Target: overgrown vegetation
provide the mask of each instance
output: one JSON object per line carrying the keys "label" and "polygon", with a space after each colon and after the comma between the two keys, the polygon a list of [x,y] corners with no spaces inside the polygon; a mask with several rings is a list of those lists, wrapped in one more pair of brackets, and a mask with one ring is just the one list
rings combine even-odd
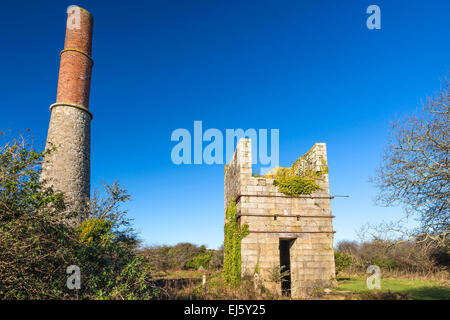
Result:
{"label": "overgrown vegetation", "polygon": [[286,279],[290,274],[290,270],[285,266],[273,266],[269,271],[269,281],[282,284],[280,283],[287,281],[287,279]]}
{"label": "overgrown vegetation", "polygon": [[431,248],[422,243],[412,242],[405,242],[399,243],[392,241],[387,241],[375,240],[377,241],[359,243],[352,241],[342,241],[338,244],[335,256],[336,270],[340,272],[345,271],[352,274],[358,274],[365,273],[368,265],[378,265],[384,273],[420,274],[425,275],[440,273],[448,274],[450,267],[450,252],[449,247]]}
{"label": "overgrown vegetation", "polygon": [[315,191],[321,188],[312,180],[308,178],[297,176],[292,177],[284,177],[277,180],[274,180],[273,185],[278,187],[279,191],[287,195],[297,196],[303,194],[308,195]]}
{"label": "overgrown vegetation", "polygon": [[[46,153],[33,150],[22,138],[6,144],[0,151],[0,299],[141,299],[164,298],[235,299],[279,298],[266,291],[250,277],[241,277],[241,241],[248,233],[248,225],[239,226],[235,202],[231,201],[226,213],[225,236],[225,249],[213,250],[185,242],[174,246],[158,246],[137,250],[138,241],[124,210],[120,206],[131,198],[118,184],[105,185],[106,198],[101,198],[97,191],[92,199],[87,213],[82,215],[89,217],[76,227],[69,227],[64,221],[76,217],[76,213],[66,211],[63,194],[54,191],[39,181],[42,160]],[[340,242],[335,253],[336,273],[363,274],[368,265],[375,264],[381,267],[383,274],[418,274],[426,276],[441,274],[447,279],[450,265],[450,243],[441,241],[439,246],[430,246],[427,241],[386,241],[378,237],[373,241],[360,244],[353,242]],[[179,270],[197,270],[201,268],[206,269],[209,279],[205,288],[197,281],[189,280],[180,287],[167,288],[154,286],[154,276],[158,271]],[[76,265],[81,268],[82,283],[80,290],[69,290],[66,285],[67,276],[66,267]],[[427,295],[418,289],[414,297],[425,298],[448,294],[448,288],[444,286],[434,287],[427,285],[424,289]],[[282,281],[285,271],[279,269],[273,272],[274,281]],[[202,274],[178,274],[177,277],[197,277]],[[411,293],[418,284],[414,282],[409,289],[400,289]],[[300,194],[308,191],[294,189],[293,194]],[[285,176],[284,178],[306,178]],[[223,274],[219,273],[223,264]],[[320,172],[313,175],[320,177]]]}
{"label": "overgrown vegetation", "polygon": [[204,252],[192,258],[186,263],[185,267],[190,269],[194,269],[197,270],[201,268],[205,269],[208,268],[213,254],[214,253],[210,251],[208,252]]}
{"label": "overgrown vegetation", "polygon": [[162,288],[161,294],[158,298],[165,299],[172,299],[195,300],[199,299],[206,300],[252,300],[265,299],[269,300],[280,299],[285,299],[285,297],[277,295],[261,286],[258,283],[252,276],[246,275],[242,276],[239,284],[235,286],[230,286],[225,283],[222,273],[216,273],[209,276],[204,287],[199,279],[199,281],[190,280],[183,286],[181,288],[167,285],[166,287]]}
{"label": "overgrown vegetation", "polygon": [[334,251],[335,266],[335,270],[336,276],[350,266],[352,262],[352,258],[351,255],[341,251],[337,250]]}
{"label": "overgrown vegetation", "polygon": [[[153,297],[155,293],[147,284],[150,277],[143,264],[143,259],[136,254],[137,238],[130,227],[124,211],[120,210],[120,204],[129,199],[128,193],[116,184],[106,187],[107,198],[103,200],[95,195],[90,207],[89,218],[76,228],[64,223],[67,219],[76,218],[77,213],[67,212],[63,195],[56,192],[39,181],[42,160],[46,153],[36,151],[21,138],[7,143],[0,151],[0,299],[148,299]],[[71,265],[77,265],[81,271],[81,288],[77,290],[69,290],[66,285],[67,277],[66,268]]]}
{"label": "overgrown vegetation", "polygon": [[328,173],[328,167],[325,161],[322,158],[322,164],[319,171],[307,170],[303,170],[303,164],[309,160],[307,160],[311,151],[308,152],[308,153],[296,160],[292,166],[288,168],[278,167],[272,172],[270,172],[265,176],[274,178],[273,185],[278,186],[278,190],[284,194],[293,196],[308,195],[317,190],[320,190],[320,186],[316,182],[316,180],[321,178],[323,175]]}
{"label": "overgrown vegetation", "polygon": [[240,227],[236,211],[236,204],[234,200],[231,200],[226,212],[226,220],[224,228],[224,254],[223,277],[224,284],[234,287],[238,286],[241,280],[241,242],[244,237],[248,235],[248,225],[245,224]]}
{"label": "overgrown vegetation", "polygon": [[163,274],[168,271],[181,270],[198,270],[201,266],[203,269],[216,270],[222,267],[223,263],[223,248],[216,250],[209,250],[203,245],[199,246],[189,243],[180,243],[174,246],[162,245],[156,245],[143,248],[139,252],[144,258],[148,266],[156,273]]}

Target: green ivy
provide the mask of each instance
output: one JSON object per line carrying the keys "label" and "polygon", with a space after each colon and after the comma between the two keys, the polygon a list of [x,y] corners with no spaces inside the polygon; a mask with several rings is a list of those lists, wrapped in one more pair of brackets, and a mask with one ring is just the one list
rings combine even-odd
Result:
{"label": "green ivy", "polygon": [[244,237],[248,235],[248,224],[243,224],[241,229],[239,226],[236,208],[236,204],[234,200],[231,200],[226,212],[226,222],[224,228],[224,254],[223,277],[224,283],[230,286],[235,286],[239,285],[241,278],[241,242]]}
{"label": "green ivy", "polygon": [[256,274],[260,274],[260,259],[261,249],[262,248],[258,247],[257,258],[257,264],[256,262],[254,273]]}
{"label": "green ivy", "polygon": [[310,171],[302,172],[302,176],[298,175],[299,170],[301,162],[304,156],[294,162],[292,166],[288,168],[279,167],[276,173],[270,177],[276,178],[273,182],[273,186],[278,186],[278,190],[283,193],[287,195],[297,196],[302,195],[308,195],[315,191],[320,189],[319,185],[316,184],[315,180],[321,178],[324,174],[328,174],[328,167],[325,160],[321,159],[322,163],[321,167],[319,171]]}
{"label": "green ivy", "polygon": [[278,187],[279,191],[287,195],[297,196],[301,194],[305,194],[309,195],[314,191],[320,189],[320,188],[312,179],[304,177],[296,176],[289,177],[283,177],[278,180],[274,180],[273,185]]}

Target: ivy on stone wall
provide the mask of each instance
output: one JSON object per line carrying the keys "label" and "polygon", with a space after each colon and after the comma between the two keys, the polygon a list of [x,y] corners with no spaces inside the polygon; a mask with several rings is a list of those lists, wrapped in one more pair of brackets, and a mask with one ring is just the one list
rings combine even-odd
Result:
{"label": "ivy on stone wall", "polygon": [[273,185],[278,186],[278,190],[284,194],[289,195],[295,196],[304,195],[308,195],[315,191],[321,188],[311,179],[304,177],[296,176],[291,177],[283,177],[278,180],[274,180]]}
{"label": "ivy on stone wall", "polygon": [[295,161],[291,167],[287,168],[279,167],[271,174],[269,174],[269,177],[274,178],[273,185],[278,187],[279,191],[287,195],[297,196],[302,195],[308,195],[315,191],[320,189],[319,185],[316,183],[316,179],[320,179],[323,175],[328,173],[328,167],[325,161],[322,158],[322,165],[320,166],[320,170],[314,171],[312,170],[302,171],[302,161],[305,161],[305,156],[303,156]]}
{"label": "ivy on stone wall", "polygon": [[244,224],[241,228],[239,225],[236,209],[236,204],[234,200],[231,200],[226,212],[226,219],[224,229],[224,253],[223,276],[224,283],[230,286],[236,286],[240,283],[241,277],[241,242],[244,237],[248,235],[248,225]]}

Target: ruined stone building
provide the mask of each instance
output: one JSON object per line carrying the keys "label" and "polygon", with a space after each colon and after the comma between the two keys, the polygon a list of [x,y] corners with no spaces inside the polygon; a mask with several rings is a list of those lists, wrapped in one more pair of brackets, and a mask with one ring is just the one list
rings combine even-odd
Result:
{"label": "ruined stone building", "polygon": [[[326,146],[324,143],[316,143],[310,151],[296,161],[291,168],[277,168],[264,176],[252,175],[252,152],[250,139],[240,139],[231,162],[225,166],[225,212],[233,199],[236,205],[236,214],[239,226],[248,228],[247,233],[241,241],[241,273],[251,275],[258,274],[264,286],[276,292],[298,298],[308,295],[314,288],[329,286],[335,276],[335,270],[333,246],[333,232],[329,188]],[[287,176],[294,177],[312,176],[315,184],[310,194],[289,195],[280,191],[281,185],[276,182]],[[290,272],[283,275],[280,282],[273,275],[280,274],[280,265]]]}
{"label": "ruined stone building", "polygon": [[68,10],[68,14],[64,49],[60,53],[60,66],[56,102],[50,106],[51,115],[47,138],[46,149],[57,148],[44,158],[41,177],[48,185],[52,185],[56,191],[64,192],[69,210],[83,213],[90,195],[90,123],[93,117],[89,109],[89,102],[91,71],[93,64],[91,56],[93,19],[91,14],[86,10],[76,6],[70,6]]}

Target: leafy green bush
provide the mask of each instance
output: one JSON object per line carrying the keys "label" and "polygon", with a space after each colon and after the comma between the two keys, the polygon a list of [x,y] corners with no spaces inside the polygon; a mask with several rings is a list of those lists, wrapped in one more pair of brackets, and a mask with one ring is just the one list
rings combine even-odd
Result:
{"label": "leafy green bush", "polygon": [[206,252],[206,246],[203,245],[199,246],[189,243],[180,243],[174,246],[169,247],[167,254],[168,254],[169,264],[171,268],[184,268],[187,262],[199,254]]}
{"label": "leafy green bush", "polygon": [[204,268],[213,269],[217,269],[222,267],[223,263],[223,247],[218,250],[207,250],[204,245],[200,246],[189,243],[180,243],[174,246],[162,245],[156,245],[144,248],[139,251],[141,256],[145,258],[146,264],[155,271],[167,271],[171,269],[198,269],[201,264]]}
{"label": "leafy green bush", "polygon": [[[150,275],[146,270],[141,258],[136,254],[137,239],[119,205],[130,198],[127,192],[116,184],[106,187],[107,199],[103,200],[94,195],[87,218],[77,229],[64,222],[77,216],[73,213],[67,212],[63,194],[55,192],[39,180],[43,158],[48,152],[37,152],[30,148],[23,139],[17,139],[0,148],[0,300],[7,299],[137,299],[152,298],[156,292],[147,286]],[[81,290],[69,290],[66,285],[67,277],[66,268],[71,265],[77,265],[81,272]]]}
{"label": "leafy green bush", "polygon": [[335,261],[335,266],[336,276],[350,266],[352,262],[352,258],[351,255],[348,254],[337,250],[336,249],[334,253]]}
{"label": "leafy green bush", "polygon": [[222,244],[218,250],[214,250],[212,255],[211,260],[209,264],[209,268],[212,269],[219,269],[223,267],[224,257],[224,247]]}
{"label": "leafy green bush", "polygon": [[398,268],[396,262],[392,259],[385,259],[379,258],[374,261],[374,264],[380,267],[381,268],[385,268],[391,270]]}
{"label": "leafy green bush", "polygon": [[208,268],[214,252],[208,251],[205,252],[201,253],[193,257],[185,264],[185,268],[188,269],[193,269],[197,270],[201,267],[202,267],[206,269]]}
{"label": "leafy green bush", "polygon": [[93,243],[91,242],[98,243],[104,245],[113,238],[116,236],[111,232],[111,228],[113,224],[112,222],[105,219],[89,219],[82,222],[82,223],[76,230],[79,234],[79,242],[87,246]]}

